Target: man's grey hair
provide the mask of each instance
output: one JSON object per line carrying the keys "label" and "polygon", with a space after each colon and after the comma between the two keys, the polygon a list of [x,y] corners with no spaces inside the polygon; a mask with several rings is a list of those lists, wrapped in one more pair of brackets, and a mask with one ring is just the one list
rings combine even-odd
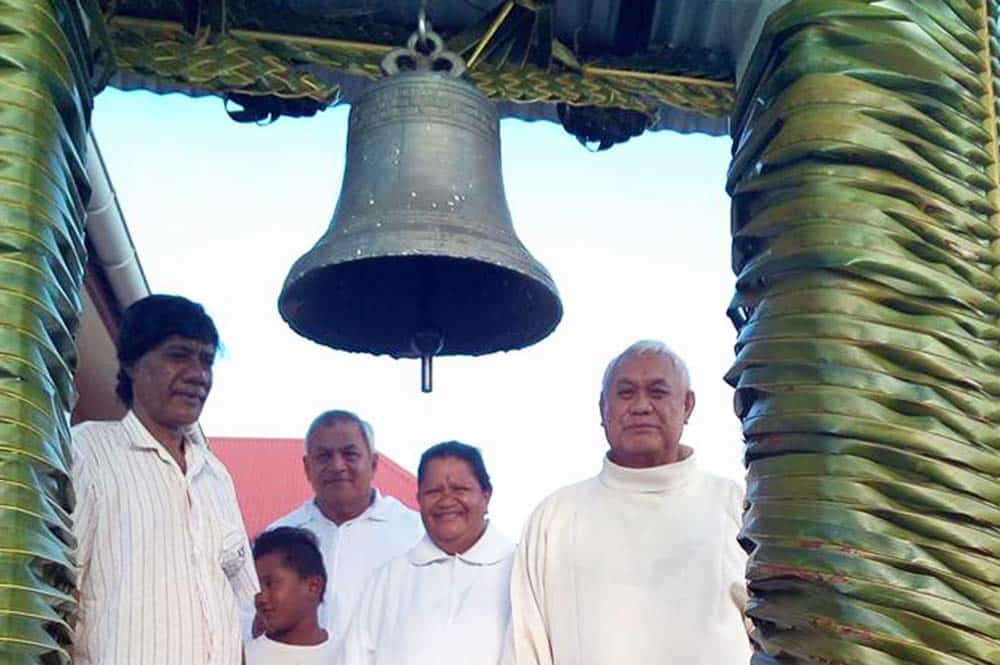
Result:
{"label": "man's grey hair", "polygon": [[669,359],[680,375],[682,386],[685,391],[690,391],[690,376],[685,362],[680,356],[660,340],[638,340],[632,344],[608,364],[603,376],[601,394],[602,398],[606,395],[615,372],[623,363],[634,356],[657,355]]}
{"label": "man's grey hair", "polygon": [[330,410],[321,414],[314,419],[308,428],[305,439],[305,445],[308,452],[309,441],[318,429],[324,427],[328,427],[341,422],[353,423],[358,426],[367,444],[371,455],[376,453],[373,431],[371,425],[352,412],[344,410]]}

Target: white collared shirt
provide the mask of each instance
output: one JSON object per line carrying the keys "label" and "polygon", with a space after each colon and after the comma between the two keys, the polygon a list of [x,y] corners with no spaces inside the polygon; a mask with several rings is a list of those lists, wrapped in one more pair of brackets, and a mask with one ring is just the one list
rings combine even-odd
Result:
{"label": "white collared shirt", "polygon": [[496,665],[500,657],[510,615],[509,584],[515,545],[488,523],[486,530],[473,547],[463,554],[447,555],[427,536],[411,550],[380,569],[370,581],[341,649],[337,665]]}
{"label": "white collared shirt", "polygon": [[252,599],[258,588],[254,566],[231,478],[223,465],[197,437],[186,438],[186,474],[131,411],[122,421],[84,423],[73,428],[73,482],[77,498],[74,519],[81,600],[73,651],[74,665],[239,665],[241,661],[240,606]]}
{"label": "white collared shirt", "polygon": [[290,526],[304,528],[315,534],[318,538],[328,578],[326,593],[319,610],[319,624],[327,630],[331,641],[338,646],[346,630],[362,591],[374,571],[393,558],[405,552],[419,540],[424,532],[420,516],[391,496],[383,496],[375,489],[375,500],[361,515],[338,525],[324,516],[312,499],[267,527]]}

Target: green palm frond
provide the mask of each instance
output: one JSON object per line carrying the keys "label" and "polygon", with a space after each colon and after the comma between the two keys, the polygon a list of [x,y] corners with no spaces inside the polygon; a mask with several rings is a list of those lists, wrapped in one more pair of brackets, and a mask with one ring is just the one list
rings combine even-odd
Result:
{"label": "green palm frond", "polygon": [[998,222],[996,2],[986,0],[794,0],[770,17],[738,91],[733,123],[734,153],[727,186],[733,198],[733,262],[738,288],[728,313],[739,330],[736,362],[726,378],[736,389],[736,409],[743,421],[749,477],[743,540],[748,550],[755,665],[798,663],[982,665],[1000,662],[1000,226]]}
{"label": "green palm frond", "polygon": [[73,337],[82,305],[80,295],[85,259],[83,232],[87,186],[83,152],[89,123],[92,89],[103,84],[94,57],[109,53],[98,29],[88,39],[81,7],[93,10],[97,4],[53,0],[29,3],[0,0],[0,24],[6,37],[0,63],[0,233],[0,661],[14,665],[66,663],[72,630],[75,542],[71,532],[72,491],[69,485],[69,413],[75,400],[72,374],[77,356]]}

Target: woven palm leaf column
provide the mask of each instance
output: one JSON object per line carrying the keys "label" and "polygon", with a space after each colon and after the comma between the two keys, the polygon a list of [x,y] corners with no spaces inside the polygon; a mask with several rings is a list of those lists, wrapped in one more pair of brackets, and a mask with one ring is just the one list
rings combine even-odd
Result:
{"label": "woven palm leaf column", "polygon": [[74,607],[72,599],[74,542],[69,530],[72,499],[68,476],[68,415],[74,401],[73,372],[76,354],[73,335],[81,308],[80,292],[84,260],[83,224],[87,189],[83,154],[90,111],[90,51],[78,2],[71,0],[0,0],[0,209],[0,661],[6,665],[65,663],[71,634],[67,620]]}
{"label": "woven palm leaf column", "polygon": [[749,480],[743,539],[751,554],[748,570],[757,665],[812,663],[852,665],[995,665],[1000,662],[1000,252],[998,216],[996,2],[984,0],[794,0],[769,18],[738,91],[733,125],[734,155],[729,178],[737,291],[729,313],[738,329],[737,358],[727,379],[737,388],[736,408],[744,429]]}

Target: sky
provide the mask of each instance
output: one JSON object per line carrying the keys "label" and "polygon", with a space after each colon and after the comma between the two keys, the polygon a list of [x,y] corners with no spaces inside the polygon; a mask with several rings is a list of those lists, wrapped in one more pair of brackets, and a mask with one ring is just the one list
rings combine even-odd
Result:
{"label": "sky", "polygon": [[289,268],[327,230],[341,185],[349,108],[334,107],[309,118],[283,118],[267,126],[237,124],[225,114],[221,100],[108,89],[96,99],[93,128],[152,292],[180,294],[203,303],[218,326],[224,347],[201,423],[207,436],[302,437],[311,419],[326,409],[351,409],[374,425],[376,449],[413,471],[423,450],[436,442],[455,439],[481,447],[494,487],[489,515],[501,529],[514,538],[536,504],[557,488],[597,474],[607,445],[599,424],[598,401],[601,376],[608,361],[637,339],[661,339],[686,359],[698,401],[683,441],[694,448],[702,469],[742,481],[741,434],[732,406],[732,391],[722,379],[732,362],[735,331],[724,314],[735,287],[730,265],[729,200],[723,188],[730,150],[729,138],[650,132],[601,153],[590,153],[557,124],[509,119],[501,121],[503,181],[519,238],[552,275],[562,296],[565,317],[552,335],[528,349],[474,358],[447,357],[434,360],[434,392],[420,393],[419,362],[336,351],[297,336],[279,317],[276,301]]}

